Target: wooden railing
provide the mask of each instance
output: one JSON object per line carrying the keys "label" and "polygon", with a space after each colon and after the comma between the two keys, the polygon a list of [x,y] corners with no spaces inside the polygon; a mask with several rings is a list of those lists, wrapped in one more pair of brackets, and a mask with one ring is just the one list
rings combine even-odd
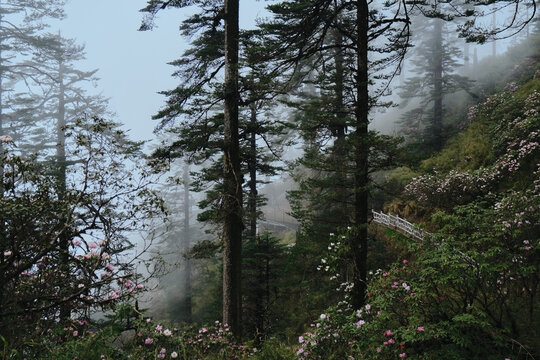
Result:
{"label": "wooden railing", "polygon": [[400,216],[391,215],[380,212],[373,211],[373,222],[398,231],[402,233],[406,236],[419,240],[423,240],[425,236],[429,236],[430,234],[420,229],[415,225],[406,220],[399,217]]}
{"label": "wooden railing", "polygon": [[[418,228],[418,226],[406,220],[394,215],[387,214],[380,212],[372,211],[373,215],[372,222],[395,230],[410,238],[415,239],[421,241],[431,236],[431,234]],[[461,251],[452,246],[455,253],[459,254],[459,256],[467,261],[467,263],[477,265],[477,262],[469,256],[465,254]],[[441,243],[437,243],[436,242],[437,246],[441,246]]]}

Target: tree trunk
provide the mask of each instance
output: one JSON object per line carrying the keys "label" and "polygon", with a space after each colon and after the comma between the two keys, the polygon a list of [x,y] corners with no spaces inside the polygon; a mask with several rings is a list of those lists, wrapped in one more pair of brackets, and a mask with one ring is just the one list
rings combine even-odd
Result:
{"label": "tree trunk", "polygon": [[233,333],[237,338],[241,337],[241,269],[242,225],[242,177],[240,165],[238,128],[238,107],[239,97],[238,90],[239,0],[225,0],[225,93],[224,126],[223,202],[223,321],[230,326]]}
{"label": "tree trunk", "polygon": [[251,111],[250,126],[250,145],[249,162],[248,166],[250,175],[249,186],[250,191],[248,203],[248,208],[250,224],[249,237],[249,241],[255,241],[257,233],[257,157],[256,137],[257,127],[257,111],[255,105],[252,105],[250,111]]}
{"label": "tree trunk", "polygon": [[[66,165],[65,142],[65,128],[66,124],[65,113],[65,85],[63,81],[64,75],[64,66],[62,60],[58,59],[58,86],[59,86],[56,131],[57,142],[56,146],[57,178],[57,196],[59,201],[62,202],[65,200],[66,190]],[[63,275],[67,280],[70,276],[69,261],[69,239],[67,229],[60,229],[59,248],[61,265],[63,269]],[[71,310],[69,304],[62,304],[60,310],[60,317],[63,321],[71,316]],[[64,214],[61,214],[61,226],[66,226],[67,221],[64,217]]]}
{"label": "tree trunk", "polygon": [[[3,45],[2,44],[2,40],[0,37],[0,136],[4,136],[3,111],[3,80],[4,76],[2,52]],[[4,166],[2,163],[0,166],[0,197],[4,198],[4,192],[5,190],[3,185],[4,181]],[[3,17],[1,11],[2,6],[1,5],[1,0],[0,1],[0,30],[2,27]],[[4,145],[2,141],[0,141],[0,153],[3,157]],[[3,220],[0,222],[3,223]]]}
{"label": "tree trunk", "polygon": [[442,32],[443,20],[435,19],[434,21],[433,38],[433,87],[433,119],[431,131],[431,141],[435,149],[439,149],[442,141],[442,119],[443,111],[442,107],[443,93],[443,79],[442,81],[443,65]]}
{"label": "tree trunk", "polygon": [[[265,261],[265,267],[264,271],[265,275],[265,286],[264,301],[262,302],[263,306],[261,320],[260,318],[261,323],[260,328],[263,330],[266,322],[268,324],[270,305],[270,248],[270,244],[269,240],[270,235],[267,233],[265,236],[265,254],[266,252]],[[262,333],[261,338],[262,340]]]}
{"label": "tree trunk", "polygon": [[56,134],[57,138],[56,151],[57,171],[58,193],[59,200],[63,200],[65,196],[66,186],[66,165],[65,142],[65,128],[66,124],[65,113],[65,86],[63,81],[64,73],[64,67],[62,61],[59,61],[58,66],[59,88],[57,121],[56,126]]}
{"label": "tree trunk", "polygon": [[348,195],[347,186],[347,173],[346,168],[348,165],[346,159],[347,155],[346,140],[345,134],[346,130],[346,113],[344,101],[344,60],[342,51],[343,41],[342,34],[336,31],[335,76],[335,99],[336,122],[333,126],[332,132],[335,137],[334,144],[333,157],[336,174],[336,179],[335,183],[336,189],[336,206],[334,210],[340,226],[344,225],[348,221],[349,213],[347,206],[347,199]]}
{"label": "tree trunk", "polygon": [[[3,121],[3,80],[4,74],[2,68],[3,68],[2,47],[2,40],[0,37],[0,136],[4,136]],[[0,198],[3,198],[5,190],[3,184],[4,186],[4,166],[3,161],[0,165]],[[0,219],[0,241],[7,242],[6,237],[4,233],[5,228],[4,225],[5,221],[2,216]],[[4,284],[0,283],[0,306],[2,305],[4,297]],[[2,141],[0,141],[0,156],[4,157],[4,145]],[[0,1],[0,30],[2,26],[3,19],[1,11],[1,0]]]}
{"label": "tree trunk", "polygon": [[[191,210],[189,187],[190,182],[189,173],[189,165],[187,162],[184,167],[183,177],[184,189],[184,225],[183,254],[185,254],[189,251],[191,246],[190,227],[190,208]],[[191,277],[191,261],[189,258],[185,258],[184,281],[184,303],[183,310],[184,308],[183,320],[188,323],[192,323],[192,300]]]}
{"label": "tree trunk", "polygon": [[[262,253],[268,253],[268,247],[264,248],[259,238],[257,238],[257,198],[258,194],[257,187],[257,147],[256,143],[257,123],[257,113],[256,104],[251,105],[251,113],[249,129],[250,133],[250,146],[248,166],[250,175],[249,184],[250,194],[249,192],[248,211],[250,224],[249,233],[249,240],[257,249],[254,256],[260,259]],[[264,336],[264,325],[266,313],[265,308],[265,303],[263,287],[267,280],[264,274],[263,263],[255,262],[255,285],[253,291],[255,331],[255,345],[258,346],[260,345]]]}
{"label": "tree trunk", "polygon": [[356,79],[357,97],[355,107],[355,115],[356,127],[354,137],[355,155],[354,188],[355,192],[354,205],[354,219],[356,229],[350,239],[353,259],[353,287],[351,295],[351,301],[354,309],[358,309],[364,304],[366,288],[367,264],[367,232],[368,210],[368,160],[369,152],[368,129],[369,96],[368,91],[368,5],[366,0],[360,0],[357,4],[357,47],[356,52],[357,60]]}

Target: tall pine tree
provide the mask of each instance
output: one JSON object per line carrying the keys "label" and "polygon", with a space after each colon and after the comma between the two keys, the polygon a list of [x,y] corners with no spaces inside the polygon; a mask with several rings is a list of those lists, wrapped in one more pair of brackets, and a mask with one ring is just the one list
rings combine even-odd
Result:
{"label": "tall pine tree", "polygon": [[445,109],[444,102],[446,96],[455,93],[460,90],[468,91],[471,85],[468,79],[457,74],[456,69],[461,65],[457,62],[462,52],[453,44],[457,41],[455,31],[444,30],[450,26],[438,18],[431,19],[420,16],[415,20],[414,33],[419,40],[415,44],[413,52],[417,55],[410,62],[413,66],[411,71],[417,75],[407,79],[401,88],[400,96],[406,103],[412,99],[419,99],[418,107],[406,112],[402,119],[405,135],[418,139],[432,149],[437,150],[441,147],[445,139],[444,126]]}
{"label": "tall pine tree", "polygon": [[[215,107],[219,102],[223,102],[223,113],[211,116],[221,124],[220,135],[216,135],[218,144],[211,151],[215,153],[219,150],[222,154],[221,188],[219,194],[221,205],[219,213],[222,221],[221,237],[223,244],[223,321],[229,324],[235,336],[241,336],[241,266],[243,217],[242,175],[240,159],[239,120],[239,36],[239,0],[225,0],[223,5],[216,1],[204,1],[196,2],[203,11],[184,23],[184,30],[187,35],[202,28],[205,30],[195,42],[196,48],[177,63],[187,65],[190,57],[195,57],[197,61],[192,73],[182,73],[185,80],[182,86],[169,93],[173,97],[168,100],[173,106],[166,109],[167,114],[162,113],[166,119],[173,119],[185,110],[185,104],[196,102],[200,99],[203,110],[191,115],[205,122],[204,118],[215,111]],[[150,28],[153,16],[161,9],[169,7],[186,7],[188,3],[150,0],[145,10],[150,15],[143,24],[143,29]],[[208,85],[217,85],[215,79],[220,70],[224,70],[224,79],[218,89],[212,89],[217,96],[211,98],[211,105],[206,101],[204,93],[208,91]],[[211,42],[200,42],[209,39]]]}
{"label": "tall pine tree", "polygon": [[[383,71],[392,63],[398,64],[404,53],[407,46],[409,20],[406,6],[397,2],[387,3],[378,7],[365,1],[359,1],[355,3],[326,0],[305,1],[287,1],[268,7],[275,14],[275,20],[264,25],[264,29],[267,33],[267,50],[279,71],[289,70],[292,77],[297,74],[307,59],[322,59],[329,50],[339,51],[343,54],[347,53],[351,60],[351,75],[343,85],[347,87],[348,101],[343,102],[343,111],[337,111],[337,120],[349,119],[347,126],[350,130],[348,136],[350,163],[350,177],[353,184],[351,191],[352,216],[349,220],[355,227],[354,235],[350,239],[352,278],[352,306],[358,308],[364,303],[367,271],[367,229],[369,213],[370,160],[375,158],[371,152],[376,139],[368,130],[370,109],[376,104],[384,86],[377,91],[374,74],[389,74]],[[342,105],[339,99],[341,93],[340,84],[341,80],[338,73],[335,91],[336,104]],[[340,57],[335,57],[336,69],[341,65]],[[338,40],[331,41],[330,36],[334,36]],[[368,53],[374,55],[369,61]],[[338,136],[340,130],[337,126]]]}

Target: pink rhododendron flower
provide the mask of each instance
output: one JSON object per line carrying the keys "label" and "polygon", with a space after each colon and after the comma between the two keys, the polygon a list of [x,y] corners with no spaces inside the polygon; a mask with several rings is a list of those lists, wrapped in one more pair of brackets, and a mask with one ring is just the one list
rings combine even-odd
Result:
{"label": "pink rhododendron flower", "polygon": [[421,326],[417,328],[417,331],[423,332],[424,331],[424,327]]}
{"label": "pink rhododendron flower", "polygon": [[153,343],[154,340],[151,338],[146,338],[144,342],[144,343],[148,345]]}
{"label": "pink rhododendron flower", "polygon": [[406,358],[406,353],[403,353],[399,354],[399,357],[402,358]]}
{"label": "pink rhododendron flower", "polygon": [[410,291],[410,286],[408,286],[405,282],[403,283],[402,284],[403,288],[407,290],[408,291]]}

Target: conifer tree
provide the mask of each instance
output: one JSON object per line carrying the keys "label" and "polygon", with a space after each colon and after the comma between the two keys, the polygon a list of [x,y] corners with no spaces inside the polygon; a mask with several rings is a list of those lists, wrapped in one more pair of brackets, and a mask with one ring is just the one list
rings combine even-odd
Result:
{"label": "conifer tree", "polygon": [[[189,165],[187,162],[184,167],[183,176],[184,198],[184,206],[183,210],[184,220],[184,226],[183,231],[184,235],[183,244],[183,251],[185,255],[191,249],[191,241],[192,233],[190,224],[191,206],[189,187],[190,186]],[[192,268],[191,259],[187,258],[185,259],[184,276],[184,289],[183,293],[184,305],[184,310],[183,317],[187,323],[192,323]]]}
{"label": "conifer tree", "polygon": [[[33,51],[43,45],[41,33],[46,26],[44,22],[47,18],[63,18],[64,0],[50,0],[46,1],[26,0],[1,0],[0,5],[0,136],[12,136],[6,129],[11,119],[28,114],[25,110],[12,108],[12,105],[20,104],[14,91],[21,84],[32,79],[35,70],[32,64],[26,63]],[[0,178],[4,169],[0,166]],[[0,143],[0,151],[4,145]]]}
{"label": "conifer tree", "polygon": [[[86,71],[79,70],[75,67],[78,61],[84,59],[84,47],[76,44],[74,40],[63,38],[60,34],[56,35],[49,34],[39,41],[40,47],[35,49],[33,57],[26,62],[29,68],[27,74],[32,76],[32,81],[26,81],[30,86],[29,92],[18,97],[25,100],[21,103],[31,110],[28,117],[13,118],[10,124],[14,139],[19,145],[19,149],[26,154],[40,153],[40,161],[51,160],[54,165],[57,182],[57,195],[61,202],[65,195],[68,166],[81,160],[69,153],[66,141],[66,128],[75,124],[77,120],[89,116],[108,116],[107,101],[98,95],[89,95],[81,84],[97,81],[95,74],[98,70]],[[68,240],[66,236],[60,243],[59,251],[63,254],[61,258],[63,263],[68,264]],[[70,314],[64,314],[65,319]],[[51,133],[48,129],[55,129]]]}
{"label": "conifer tree", "polygon": [[190,323],[202,320],[194,312],[194,305],[193,298],[197,295],[193,284],[197,282],[196,271],[200,264],[194,257],[202,253],[195,254],[193,249],[197,247],[198,242],[205,238],[202,227],[192,224],[197,212],[192,211],[194,200],[190,188],[192,183],[190,174],[191,164],[181,159],[175,159],[168,164],[167,169],[168,176],[167,180],[160,189],[161,196],[165,199],[165,205],[168,214],[166,221],[159,224],[156,228],[160,235],[161,241],[155,251],[159,254],[154,265],[159,269],[158,302],[152,310],[157,317],[165,317],[180,322]]}
{"label": "conifer tree", "polygon": [[[276,19],[262,26],[264,46],[260,59],[266,59],[273,68],[269,76],[285,75],[295,83],[308,72],[302,69],[308,59],[318,66],[329,50],[337,49],[350,60],[350,76],[343,82],[347,101],[343,103],[345,115],[337,118],[347,119],[342,136],[351,147],[347,152],[351,166],[348,178],[353,184],[350,190],[352,214],[350,221],[356,228],[350,243],[354,285],[352,300],[353,307],[360,307],[364,300],[366,282],[367,232],[369,204],[370,171],[389,162],[389,154],[374,152],[374,146],[382,143],[381,138],[368,131],[370,109],[381,104],[380,97],[387,89],[387,82],[379,81],[391,77],[398,70],[387,72],[391,65],[398,65],[406,50],[409,38],[410,7],[425,7],[430,16],[448,19],[452,16],[433,9],[428,1],[415,2],[397,1],[376,4],[365,1],[352,2],[333,0],[302,0],[298,1],[285,1],[269,7]],[[182,29],[186,35],[193,36],[192,46],[183,58],[173,64],[181,69],[176,73],[182,80],[182,85],[163,94],[168,95],[167,106],[155,117],[162,120],[161,128],[169,127],[180,136],[173,143],[165,146],[157,155],[174,156],[189,154],[192,159],[219,159],[219,154],[229,151],[229,137],[223,135],[228,131],[227,110],[222,114],[221,106],[228,98],[234,103],[239,92],[224,85],[219,76],[226,68],[224,59],[230,54],[221,46],[228,41],[223,28],[224,20],[230,13],[223,8],[223,3],[215,0],[189,2],[177,1],[150,0],[144,11],[150,14],[141,28],[150,28],[154,17],[159,10],[169,7],[184,7],[190,5],[199,5],[202,11],[184,22]],[[243,203],[232,194],[233,188],[228,180],[230,162],[225,155],[224,166],[209,166],[202,175],[202,180],[221,179],[213,193],[216,199],[232,206]],[[464,29],[471,38],[481,40],[487,35],[472,32],[474,24],[467,23]],[[235,309],[224,304],[224,318],[239,318],[234,313]],[[215,207],[221,216],[232,209]],[[234,181],[240,181],[241,174],[239,169],[235,174]],[[223,236],[227,237],[229,226],[224,223]],[[179,119],[183,125],[176,127],[170,124]],[[328,41],[333,35],[341,41]],[[234,190],[242,192],[238,182]],[[226,295],[223,300],[235,302]],[[338,126],[335,130],[339,136],[341,130]],[[235,204],[231,203],[232,199],[238,200]],[[336,56],[336,65],[340,62]]]}
{"label": "conifer tree", "polygon": [[[13,122],[14,136],[26,153],[30,154],[35,151],[46,149],[54,150],[55,154],[50,157],[55,158],[59,169],[66,165],[66,159],[65,140],[64,127],[74,123],[76,119],[89,115],[105,117],[111,115],[107,108],[108,100],[97,94],[90,94],[85,85],[94,84],[99,80],[96,76],[97,69],[87,71],[77,68],[78,63],[85,58],[84,46],[79,45],[72,39],[65,38],[58,34],[47,34],[42,47],[34,52],[34,56],[27,62],[33,65],[33,79],[29,93],[21,95],[33,112],[33,116],[29,118],[22,117]],[[53,128],[55,132],[47,133],[47,128]],[[41,139],[36,139],[38,134]]]}
{"label": "conifer tree", "polygon": [[[207,212],[205,216],[218,215],[222,223],[221,234],[223,245],[223,321],[229,324],[237,337],[241,335],[241,266],[243,219],[243,173],[240,160],[239,106],[240,102],[239,85],[239,55],[240,33],[238,22],[239,0],[227,0],[223,3],[218,1],[199,1],[202,12],[185,21],[181,28],[186,35],[199,32],[198,38],[193,41],[193,48],[187,52],[183,58],[173,64],[181,67],[181,71],[175,73],[183,78],[183,83],[173,91],[164,93],[169,96],[167,107],[155,117],[163,119],[164,125],[181,116],[187,116],[191,123],[190,128],[180,127],[174,130],[184,134],[166,149],[160,152],[169,156],[176,151],[191,153],[203,160],[212,158],[216,159],[221,152],[222,165],[220,169],[214,165],[203,172],[203,180],[218,180],[218,188],[213,193],[219,201],[216,212]],[[150,15],[143,24],[142,29],[149,28],[157,11],[167,7],[183,7],[188,4],[180,2],[157,1],[151,0],[144,10]],[[224,82],[217,81],[217,75],[223,69],[225,76]],[[219,103],[223,104],[223,112],[217,109]],[[213,199],[211,197],[206,203],[211,204]],[[194,141],[193,133],[199,141]]]}
{"label": "conifer tree", "polygon": [[225,61],[224,65],[225,69],[224,89],[225,93],[224,110],[223,176],[223,207],[224,213],[222,234],[223,244],[223,321],[231,326],[232,331],[239,338],[242,334],[241,325],[242,302],[241,279],[242,232],[243,228],[242,211],[243,204],[242,187],[243,179],[241,172],[239,141],[239,95],[238,91],[239,75],[239,0],[225,0],[224,13],[225,44],[224,49]]}
{"label": "conifer tree", "polygon": [[[301,230],[298,235],[296,243],[304,258],[296,258],[300,271],[310,275],[302,277],[302,287],[307,287],[319,295],[309,299],[299,296],[299,301],[306,302],[301,308],[321,311],[327,304],[328,299],[335,295],[335,288],[326,281],[326,275],[316,270],[320,262],[319,255],[326,250],[328,234],[336,232],[340,228],[350,225],[352,211],[353,181],[351,174],[352,158],[350,152],[349,131],[352,125],[350,115],[346,110],[351,103],[351,80],[354,59],[350,52],[340,47],[343,41],[342,35],[336,30],[325,40],[328,46],[336,46],[326,52],[318,61],[319,65],[309,66],[305,65],[306,69],[313,68],[302,87],[288,104],[295,109],[294,125],[302,139],[304,153],[297,161],[293,170],[293,176],[299,188],[289,192],[288,197],[292,210],[292,215],[299,221]],[[294,293],[295,289],[291,287],[290,292]],[[297,256],[295,251],[292,256]]]}
{"label": "conifer tree", "polygon": [[[399,71],[399,65],[408,47],[410,38],[410,15],[413,8],[421,11],[425,16],[449,20],[459,17],[466,17],[470,19],[460,28],[461,34],[471,41],[481,42],[509,29],[515,29],[519,24],[513,23],[509,27],[485,32],[474,20],[485,15],[483,8],[492,4],[475,0],[470,4],[477,6],[473,10],[461,11],[453,4],[437,1],[422,1],[416,2],[392,1],[381,4],[364,1],[303,0],[299,1],[284,1],[268,7],[275,17],[262,26],[265,33],[267,59],[274,64],[275,74],[285,74],[292,80],[303,73],[302,68],[308,58],[316,65],[331,50],[337,48],[350,52],[353,63],[352,76],[348,81],[352,101],[347,104],[346,111],[351,120],[349,124],[350,132],[348,138],[351,145],[351,177],[354,183],[351,190],[353,214],[351,222],[356,228],[350,240],[351,258],[353,273],[352,307],[358,308],[363,304],[366,284],[367,230],[369,207],[370,169],[376,169],[377,165],[387,163],[388,157],[374,152],[374,145],[381,142],[368,129],[370,112],[375,106],[380,105],[380,97],[387,88],[388,82],[380,83],[381,79],[390,78]],[[328,41],[334,30],[343,36],[343,41],[340,45]],[[441,87],[441,81],[436,81],[437,88]],[[437,105],[435,111],[440,112],[441,107]]]}
{"label": "conifer tree", "polygon": [[[352,306],[358,308],[364,303],[367,269],[367,238],[370,153],[375,139],[368,130],[370,108],[378,102],[377,92],[370,93],[371,76],[402,57],[407,46],[409,20],[406,7],[400,7],[398,3],[387,4],[379,8],[365,1],[354,3],[325,0],[286,2],[268,7],[275,15],[274,21],[264,25],[264,29],[268,32],[267,52],[269,50],[273,59],[278,59],[276,68],[290,69],[294,74],[303,59],[321,59],[328,50],[334,49],[350,55],[352,65],[351,75],[347,80],[349,100],[337,114],[347,113],[337,118],[350,118],[348,125],[351,130],[347,138],[352,147],[349,153],[351,164],[350,174],[353,185],[351,190],[352,216],[350,223],[354,224],[356,231],[350,242],[353,291],[352,296]],[[368,52],[377,50],[383,55],[368,63]],[[335,42],[328,41],[330,36],[337,33],[343,37]],[[338,85],[336,93],[338,100],[341,92]],[[384,50],[375,46],[383,43]]]}
{"label": "conifer tree", "polygon": [[[444,140],[443,121],[445,113],[444,104],[444,97],[460,90],[468,90],[471,82],[466,78],[457,74],[455,70],[460,65],[457,60],[461,54],[458,48],[452,45],[455,41],[454,32],[444,31],[448,25],[441,19],[428,19],[421,16],[413,22],[420,24],[413,27],[423,39],[416,43],[413,51],[417,56],[411,60],[413,67],[411,71],[417,75],[407,79],[402,87],[400,95],[405,101],[405,105],[412,99],[419,99],[418,107],[408,111],[402,118],[405,133],[410,136],[419,138],[431,148],[435,150],[439,149]],[[425,36],[426,32],[429,36]]]}

